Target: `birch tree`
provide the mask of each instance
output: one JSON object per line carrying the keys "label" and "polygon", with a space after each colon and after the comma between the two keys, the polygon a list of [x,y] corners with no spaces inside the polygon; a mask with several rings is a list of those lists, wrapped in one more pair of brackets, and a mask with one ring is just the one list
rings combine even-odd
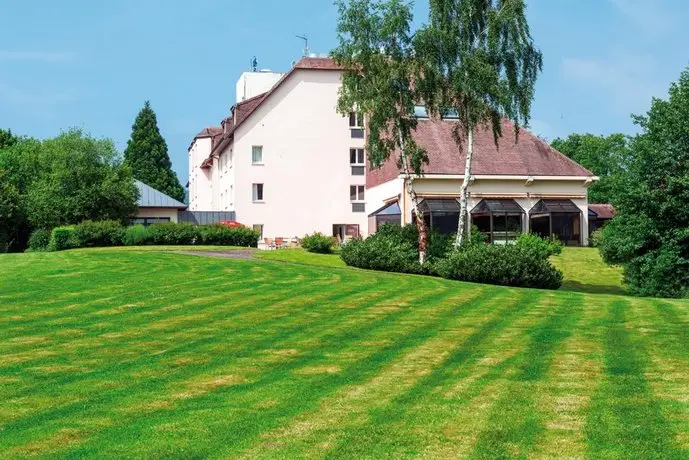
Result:
{"label": "birch tree", "polygon": [[471,168],[474,151],[474,134],[476,129],[484,128],[492,131],[496,147],[501,136],[501,122],[504,117],[515,123],[517,136],[520,126],[528,124],[537,76],[542,68],[542,55],[534,44],[527,21],[525,0],[430,0],[429,22],[414,37],[416,56],[423,64],[423,71],[417,85],[431,113],[442,118],[449,109],[457,113],[458,119],[453,132],[459,151],[466,145],[466,158],[460,196],[460,212],[456,245],[460,247],[469,231],[468,206],[468,190],[471,180]]}
{"label": "birch tree", "polygon": [[379,167],[397,152],[398,166],[404,177],[405,188],[409,193],[419,232],[419,261],[423,264],[427,243],[427,232],[423,215],[418,208],[419,200],[414,187],[414,179],[422,173],[423,165],[429,162],[426,153],[415,142],[412,135],[417,125],[414,109],[417,98],[412,84],[416,68],[412,44],[411,23],[413,18],[410,3],[403,0],[336,0],[339,13],[337,29],[339,45],[331,54],[334,60],[345,69],[338,101],[338,111],[346,115],[353,110],[364,113],[367,127],[366,150],[369,165],[374,168]]}

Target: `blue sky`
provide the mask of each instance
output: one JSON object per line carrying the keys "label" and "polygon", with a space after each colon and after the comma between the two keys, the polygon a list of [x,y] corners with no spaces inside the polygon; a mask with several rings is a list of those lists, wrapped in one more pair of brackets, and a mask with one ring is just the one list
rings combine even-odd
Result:
{"label": "blue sky", "polygon": [[[14,132],[41,138],[55,136],[62,129],[78,126],[95,136],[113,138],[121,151],[125,148],[135,116],[145,100],[150,99],[167,142],[174,168],[185,184],[187,172],[187,148],[195,133],[205,126],[219,123],[234,102],[234,85],[240,73],[248,68],[252,56],[257,55],[260,67],[284,71],[300,56],[302,44],[294,35],[307,32],[313,52],[326,53],[335,45],[336,11],[330,0],[222,0],[118,0],[113,2],[36,0],[26,1],[0,0],[0,127],[11,128]],[[646,112],[652,96],[665,96],[668,86],[689,63],[689,28],[683,27],[683,19],[689,18],[689,3],[684,0],[529,0],[529,15],[533,35],[544,56],[544,71],[539,80],[532,115],[532,131],[550,140],[575,132],[610,133],[635,131],[629,114]],[[427,1],[416,0],[416,22],[425,22]]]}

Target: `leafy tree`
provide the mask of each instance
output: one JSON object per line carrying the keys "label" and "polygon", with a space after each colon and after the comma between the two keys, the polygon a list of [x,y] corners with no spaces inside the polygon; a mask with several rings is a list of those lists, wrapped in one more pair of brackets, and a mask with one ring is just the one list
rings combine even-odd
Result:
{"label": "leafy tree", "polygon": [[689,202],[689,68],[681,74],[678,81],[670,86],[668,100],[653,99],[651,107],[645,116],[635,116],[635,122],[643,131],[631,141],[631,157],[627,173],[616,197],[617,216],[604,228],[600,250],[606,262],[624,265],[625,279],[632,292],[642,295],[670,297],[685,297],[689,295]]}
{"label": "leafy tree", "polygon": [[615,203],[615,192],[619,187],[622,180],[622,176],[628,170],[631,159],[631,155],[628,136],[620,133],[607,136],[598,136],[591,134],[573,134],[564,139],[556,138],[552,143],[553,147],[599,176],[600,180],[590,186],[588,191],[590,203]]}
{"label": "leafy tree", "polygon": [[7,179],[8,175],[6,171],[0,170],[0,253],[8,252],[8,250],[16,244],[16,241],[19,236],[18,231],[24,220],[20,200],[19,192],[14,184],[10,183]]}
{"label": "leafy tree", "polygon": [[11,130],[6,130],[0,129],[0,150],[11,147],[13,145],[18,141],[18,138],[12,134]]}
{"label": "leafy tree", "polygon": [[110,140],[97,140],[85,135],[80,130],[71,130],[55,138],[41,142],[35,139],[20,139],[11,147],[0,151],[0,218],[5,226],[4,232],[15,249],[22,249],[32,229],[42,228],[47,229],[61,225],[74,224],[87,220],[113,220],[126,221],[136,213],[138,191],[133,182],[130,169],[122,164],[121,159]]}
{"label": "leafy tree", "polygon": [[413,109],[417,98],[412,83],[415,72],[415,64],[410,30],[412,19],[411,5],[402,0],[337,0],[339,12],[338,31],[339,46],[331,53],[334,60],[347,70],[343,75],[337,110],[344,114],[356,110],[365,114],[368,132],[367,143],[367,154],[370,165],[374,168],[379,167],[393,155],[397,156],[398,166],[404,175],[406,189],[410,195],[419,230],[419,260],[423,264],[427,243],[427,233],[423,216],[418,207],[419,200],[414,188],[414,177],[422,172],[423,166],[428,160],[425,152],[415,143],[412,134],[417,124]]}
{"label": "leafy tree", "polygon": [[158,128],[156,115],[150,105],[150,101],[146,101],[144,106],[137,116],[132,128],[132,134],[124,153],[125,163],[130,167],[135,178],[179,201],[184,201],[184,189],[172,169],[172,165],[169,157],[167,145]]}
{"label": "leafy tree", "polygon": [[456,245],[460,246],[469,232],[468,209],[468,188],[470,183],[475,129],[486,127],[491,129],[497,145],[501,132],[501,122],[504,117],[512,120],[518,128],[522,124],[528,124],[536,79],[542,67],[542,55],[533,42],[527,21],[525,0],[430,0],[430,12],[429,23],[415,35],[416,57],[424,64],[417,84],[432,114],[442,117],[450,109],[458,115],[453,137],[460,148],[466,142],[467,148],[464,178],[461,189],[461,207]]}

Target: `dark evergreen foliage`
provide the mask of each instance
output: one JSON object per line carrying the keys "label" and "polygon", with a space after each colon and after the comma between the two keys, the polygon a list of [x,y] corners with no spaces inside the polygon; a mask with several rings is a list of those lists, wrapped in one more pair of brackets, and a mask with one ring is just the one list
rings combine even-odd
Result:
{"label": "dark evergreen foliage", "polygon": [[150,101],[146,101],[144,106],[137,116],[132,128],[132,134],[124,154],[125,163],[131,168],[133,177],[179,201],[184,201],[185,192],[172,168],[171,161],[168,154],[168,147],[158,128],[156,115],[150,105]]}

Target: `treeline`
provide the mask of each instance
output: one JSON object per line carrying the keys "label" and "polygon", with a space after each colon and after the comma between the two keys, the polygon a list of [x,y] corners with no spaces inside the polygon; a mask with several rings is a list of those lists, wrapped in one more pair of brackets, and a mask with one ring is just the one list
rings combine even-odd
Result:
{"label": "treeline", "polygon": [[10,131],[0,130],[0,252],[21,251],[26,247],[29,235],[34,229],[50,229],[63,225],[79,223],[85,220],[114,220],[126,223],[137,211],[138,190],[134,183],[131,169],[124,162],[111,140],[94,138],[74,128],[52,139],[42,140],[15,136]]}
{"label": "treeline", "polygon": [[616,209],[616,217],[604,228],[599,247],[606,263],[623,265],[625,281],[633,293],[646,296],[675,297],[689,297],[689,70],[685,70],[677,82],[671,85],[667,98],[654,98],[646,115],[633,115],[633,121],[641,130],[635,137],[616,134],[610,136],[574,135],[553,141],[552,145],[602,178],[599,182],[591,186],[588,199],[594,203],[612,203]]}

